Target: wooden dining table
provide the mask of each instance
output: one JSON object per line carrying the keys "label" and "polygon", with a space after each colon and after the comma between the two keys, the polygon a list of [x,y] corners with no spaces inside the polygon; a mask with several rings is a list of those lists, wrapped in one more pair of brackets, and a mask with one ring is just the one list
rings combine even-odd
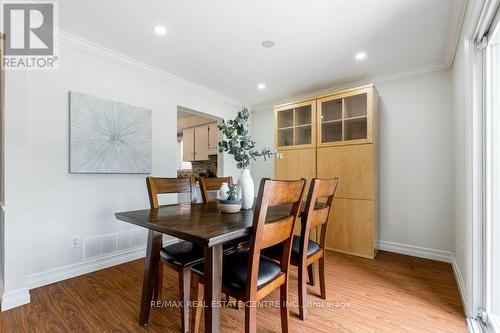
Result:
{"label": "wooden dining table", "polygon": [[[246,236],[250,234],[253,218],[253,210],[242,210],[237,213],[222,213],[218,210],[215,201],[204,204],[182,204],[161,206],[157,209],[148,209],[116,213],[115,217],[119,220],[143,227],[148,229],[147,247],[144,270],[144,276],[139,317],[139,323],[142,327],[148,323],[154,287],[156,286],[160,261],[160,250],[162,246],[162,235],[166,234],[191,242],[204,248],[205,298],[205,332],[220,332],[220,314],[222,279],[222,244]],[[267,220],[273,220],[288,214],[286,207],[278,207],[268,210]]]}

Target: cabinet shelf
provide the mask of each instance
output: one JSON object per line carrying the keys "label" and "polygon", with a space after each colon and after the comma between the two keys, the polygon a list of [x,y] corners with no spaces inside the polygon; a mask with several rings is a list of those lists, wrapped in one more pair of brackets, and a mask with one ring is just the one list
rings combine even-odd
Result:
{"label": "cabinet shelf", "polygon": [[367,118],[367,116],[359,116],[355,117],[345,118],[344,121],[349,122],[359,121],[366,120]]}
{"label": "cabinet shelf", "polygon": [[329,120],[323,121],[320,123],[325,124],[340,123],[342,122],[342,119],[337,119],[339,120]]}

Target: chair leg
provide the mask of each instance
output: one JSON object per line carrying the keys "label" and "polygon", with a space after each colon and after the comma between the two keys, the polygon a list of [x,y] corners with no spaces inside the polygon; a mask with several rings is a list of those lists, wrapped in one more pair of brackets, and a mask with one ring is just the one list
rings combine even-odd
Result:
{"label": "chair leg", "polygon": [[250,301],[248,305],[246,305],[245,310],[245,333],[256,333],[256,316],[257,308],[251,303],[255,303],[251,301]]}
{"label": "chair leg", "polygon": [[155,287],[153,295],[153,299],[155,302],[161,299],[162,295],[163,275],[163,263],[160,261],[158,268],[158,274],[157,283]]}
{"label": "chair leg", "polygon": [[314,263],[312,263],[307,267],[308,273],[308,280],[310,285],[313,286],[315,285],[314,272]]}
{"label": "chair leg", "polygon": [[319,275],[320,283],[321,297],[322,299],[326,299],[326,290],[325,271],[325,259],[324,254],[319,260]]}
{"label": "chair leg", "polygon": [[182,332],[185,333],[189,332],[189,306],[188,306],[190,298],[190,279],[191,273],[190,268],[183,268],[181,271],[180,269],[178,274],[179,280],[179,287],[180,301],[182,302],[181,307],[181,324]]}
{"label": "chair leg", "polygon": [[299,265],[298,274],[298,283],[299,305],[299,315],[302,320],[306,320],[307,316],[307,296],[306,271],[306,267],[303,267],[305,266],[301,264]]}
{"label": "chair leg", "polygon": [[281,321],[282,333],[288,333],[289,331],[289,319],[288,298],[288,282],[285,282],[280,288],[280,299],[281,305],[280,303]]}
{"label": "chair leg", "polygon": [[204,297],[204,288],[202,284],[200,284],[200,280],[198,275],[192,273],[191,282],[191,288],[193,293],[196,297],[195,304],[194,302],[194,307],[191,311],[191,324],[192,322],[191,331],[193,333],[198,333],[199,331],[202,311],[203,307],[202,304]]}

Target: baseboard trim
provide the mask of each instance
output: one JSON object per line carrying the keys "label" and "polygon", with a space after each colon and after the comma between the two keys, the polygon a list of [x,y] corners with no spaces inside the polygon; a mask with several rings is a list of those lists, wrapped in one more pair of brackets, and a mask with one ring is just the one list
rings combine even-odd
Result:
{"label": "baseboard trim", "polygon": [[2,312],[22,305],[30,303],[30,298],[29,289],[25,287],[20,289],[9,292],[3,294],[1,300],[1,310]]}
{"label": "baseboard trim", "polygon": [[[138,259],[143,258],[146,252],[146,247],[142,246],[124,251],[75,264],[65,266],[39,273],[34,274],[27,276],[26,281],[27,287],[4,293],[1,299],[1,311],[5,311],[16,307],[30,303],[30,295],[29,290],[86,274]],[[178,241],[176,238],[165,241],[162,245],[166,246],[172,244]]]}
{"label": "baseboard trim", "polygon": [[[70,265],[27,276],[27,285],[29,289],[32,289],[54,283],[71,278],[90,273],[124,263],[145,257],[146,246],[136,248],[105,256],[75,264]],[[177,239],[169,239],[162,244],[166,246],[174,243],[178,241]]]}
{"label": "baseboard trim", "polygon": [[378,241],[378,249],[380,250],[402,254],[439,261],[450,263],[452,263],[453,256],[451,252],[421,247],[415,246],[392,242],[382,241]]}
{"label": "baseboard trim", "polygon": [[453,269],[454,274],[458,287],[465,313],[466,317],[471,317],[471,316],[468,299],[466,292],[465,286],[465,282],[462,275],[457,262],[455,256],[452,256],[452,260],[451,264]]}

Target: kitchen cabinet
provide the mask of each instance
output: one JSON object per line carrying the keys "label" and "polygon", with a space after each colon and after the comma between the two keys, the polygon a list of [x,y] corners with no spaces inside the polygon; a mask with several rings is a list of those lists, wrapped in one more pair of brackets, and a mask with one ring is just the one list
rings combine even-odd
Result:
{"label": "kitchen cabinet", "polygon": [[195,133],[194,128],[188,128],[183,130],[183,134],[182,138],[183,142],[183,161],[187,161],[186,162],[195,160]]}
{"label": "kitchen cabinet", "polygon": [[204,161],[209,159],[208,155],[216,155],[218,152],[218,132],[217,123],[210,124],[195,127],[183,129],[183,160],[187,162],[198,161]]}
{"label": "kitchen cabinet", "polygon": [[216,155],[218,152],[219,132],[218,127],[218,123],[213,123],[208,125],[208,154],[211,155]]}
{"label": "kitchen cabinet", "polygon": [[202,126],[198,127],[195,127],[194,131],[195,133],[194,148],[195,146],[194,151],[195,161],[201,161],[208,160],[208,126]]}

